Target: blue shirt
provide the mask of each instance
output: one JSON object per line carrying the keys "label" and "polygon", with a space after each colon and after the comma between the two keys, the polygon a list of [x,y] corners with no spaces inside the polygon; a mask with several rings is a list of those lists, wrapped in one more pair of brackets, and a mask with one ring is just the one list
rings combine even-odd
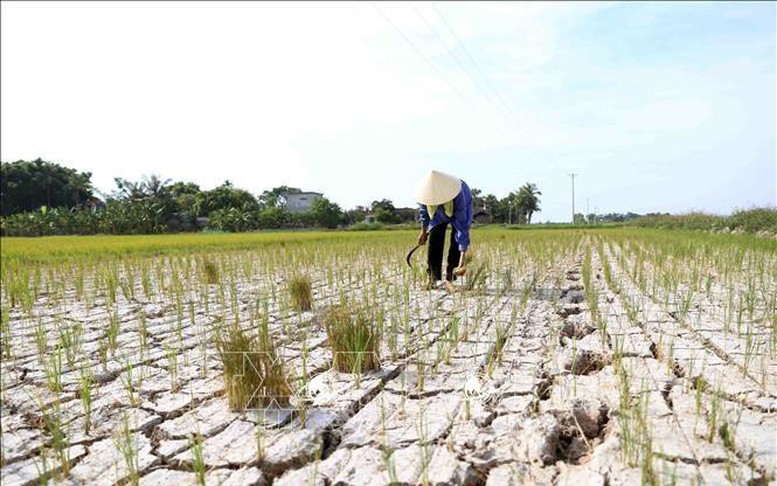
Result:
{"label": "blue shirt", "polygon": [[469,233],[473,218],[472,209],[473,204],[471,191],[467,184],[462,179],[461,189],[457,196],[453,199],[453,213],[451,217],[447,215],[443,204],[437,206],[435,213],[431,219],[426,205],[420,205],[420,220],[423,226],[430,229],[438,224],[445,223],[450,223],[454,229],[454,237],[456,242],[459,246],[460,251],[466,251],[470,244],[470,238]]}

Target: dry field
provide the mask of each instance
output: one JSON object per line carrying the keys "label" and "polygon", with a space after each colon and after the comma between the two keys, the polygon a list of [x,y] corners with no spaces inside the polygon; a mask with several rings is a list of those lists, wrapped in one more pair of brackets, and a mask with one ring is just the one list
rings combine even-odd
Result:
{"label": "dry field", "polygon": [[777,242],[749,237],[623,229],[518,231],[486,228],[473,230],[473,261],[456,294],[425,289],[422,256],[410,270],[403,260],[416,232],[189,235],[163,237],[4,239],[2,243],[2,403],[2,484],[275,484],[279,485],[450,484],[764,484],[775,480],[777,437]]}

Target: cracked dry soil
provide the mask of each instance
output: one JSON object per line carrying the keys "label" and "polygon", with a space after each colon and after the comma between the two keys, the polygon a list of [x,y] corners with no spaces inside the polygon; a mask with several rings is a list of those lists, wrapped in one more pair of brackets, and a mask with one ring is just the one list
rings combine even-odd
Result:
{"label": "cracked dry soil", "polygon": [[[422,290],[416,276],[392,268],[335,281],[321,272],[314,281],[315,307],[321,309],[345,292],[381,305],[385,317],[380,370],[356,376],[330,370],[331,353],[317,311],[294,313],[285,308],[279,291],[268,295],[267,288],[282,288],[283,276],[261,280],[238,278],[220,300],[217,285],[185,292],[183,303],[172,303],[165,293],[149,299],[119,297],[113,306],[103,296],[88,304],[68,292],[63,301],[50,307],[42,294],[32,315],[13,308],[9,314],[15,347],[13,357],[2,361],[2,484],[29,485],[55,479],[63,484],[138,484],[323,485],[408,484],[448,485],[697,483],[702,484],[765,484],[774,480],[777,425],[777,365],[768,357],[760,375],[730,340],[721,338],[715,314],[705,316],[706,328],[681,319],[641,285],[629,270],[632,256],[623,247],[577,233],[562,250],[543,262],[524,259],[509,278],[494,271],[480,290],[453,294]],[[295,407],[271,413],[228,409],[221,365],[208,340],[208,331],[218,320],[248,322],[261,295],[285,368],[294,371]],[[51,353],[63,329],[79,325],[81,357],[59,365],[60,390],[51,391]],[[88,432],[79,378],[82,367],[92,368],[95,381]],[[105,356],[107,322],[119,323],[115,352]],[[503,251],[504,241],[494,241],[490,258],[506,268],[512,256]],[[42,333],[49,336],[43,357],[35,345]],[[56,430],[67,437],[58,450]],[[198,458],[193,437],[200,439]]]}

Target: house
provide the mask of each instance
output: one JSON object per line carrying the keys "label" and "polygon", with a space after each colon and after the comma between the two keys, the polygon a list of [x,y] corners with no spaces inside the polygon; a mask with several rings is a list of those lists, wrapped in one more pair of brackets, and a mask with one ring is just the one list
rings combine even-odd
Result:
{"label": "house", "polygon": [[106,206],[104,202],[98,198],[92,197],[87,200],[84,204],[84,208],[88,210],[93,212],[105,208]]}
{"label": "house", "polygon": [[490,210],[484,205],[479,209],[473,205],[473,219],[475,223],[480,224],[488,224],[492,223],[492,215]]}
{"label": "house", "polygon": [[298,193],[285,193],[282,195],[285,202],[286,207],[289,212],[296,213],[301,213],[310,210],[313,202],[323,197],[323,193],[311,192],[300,192]]}

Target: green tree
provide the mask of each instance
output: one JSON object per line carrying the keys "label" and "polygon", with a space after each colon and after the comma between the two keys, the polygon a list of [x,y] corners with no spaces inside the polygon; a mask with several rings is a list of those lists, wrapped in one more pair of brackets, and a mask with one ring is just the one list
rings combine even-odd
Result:
{"label": "green tree", "polygon": [[155,174],[148,176],[144,175],[139,182],[121,178],[114,178],[117,188],[107,200],[106,204],[107,218],[110,223],[111,233],[117,234],[128,233],[134,233],[143,234],[164,232],[168,230],[168,223],[176,209],[175,204],[170,188],[171,179],[163,179]]}
{"label": "green tree", "polygon": [[482,203],[486,210],[491,216],[491,221],[494,223],[502,223],[506,222],[506,214],[504,210],[504,206],[500,202],[500,201],[496,196],[492,194],[488,194],[482,198]]}
{"label": "green tree", "polygon": [[0,163],[0,207],[3,216],[27,211],[36,210],[42,206],[72,208],[81,206],[94,197],[94,190],[90,180],[92,174],[88,172],[81,172],[53,163],[44,161],[40,158],[33,161],[25,161],[21,160],[10,163]]}
{"label": "green tree", "polygon": [[485,200],[482,194],[482,190],[475,188],[471,188],[471,192],[473,203],[473,213],[476,213],[484,209],[485,205]]}
{"label": "green tree", "polygon": [[369,211],[367,207],[361,206],[356,206],[356,208],[346,211],[344,217],[344,223],[348,225],[359,223],[365,221],[367,215]]}
{"label": "green tree", "polygon": [[394,224],[399,222],[399,218],[395,207],[392,201],[388,199],[384,199],[377,201],[373,201],[371,205],[371,211],[377,221],[386,224]]}
{"label": "green tree", "polygon": [[255,230],[258,226],[257,213],[236,207],[224,208],[213,210],[209,216],[208,226],[222,231],[241,232]]}
{"label": "green tree", "polygon": [[504,222],[511,224],[521,223],[520,212],[518,205],[518,193],[512,190],[507,196],[500,201],[500,208],[504,217]]}
{"label": "green tree", "polygon": [[519,190],[515,198],[515,203],[518,209],[518,222],[531,224],[531,219],[534,212],[539,212],[540,210],[538,196],[542,194],[534,183],[525,183]]}
{"label": "green tree", "polygon": [[290,193],[298,194],[302,192],[302,190],[298,188],[282,185],[269,190],[265,190],[259,197],[259,202],[262,208],[277,207],[285,206],[286,202],[284,196],[285,194]]}
{"label": "green tree", "polygon": [[204,200],[204,193],[197,184],[189,182],[176,182],[170,186],[169,190],[175,204],[176,212],[187,213],[194,217],[207,215],[203,212]]}
{"label": "green tree", "polygon": [[340,207],[336,204],[323,197],[316,199],[312,204],[309,212],[314,223],[319,226],[327,228],[336,228],[339,224],[343,222],[343,213]]}
{"label": "green tree", "polygon": [[113,195],[113,199],[124,199],[132,201],[151,200],[170,202],[172,201],[172,194],[170,190],[171,179],[167,179],[163,180],[159,175],[153,174],[149,176],[143,175],[140,181],[132,181],[118,177],[114,178],[117,188]]}
{"label": "green tree", "polygon": [[211,190],[204,192],[202,196],[202,206],[200,210],[202,216],[205,214],[210,215],[211,212],[219,210],[226,210],[234,208],[244,212],[255,212],[259,210],[260,206],[256,198],[248,191],[234,187],[231,182],[227,180],[221,185]]}
{"label": "green tree", "polygon": [[258,224],[260,228],[269,229],[275,229],[289,226],[292,218],[289,212],[283,207],[278,207],[272,206],[270,207],[266,207],[261,210],[258,215]]}

